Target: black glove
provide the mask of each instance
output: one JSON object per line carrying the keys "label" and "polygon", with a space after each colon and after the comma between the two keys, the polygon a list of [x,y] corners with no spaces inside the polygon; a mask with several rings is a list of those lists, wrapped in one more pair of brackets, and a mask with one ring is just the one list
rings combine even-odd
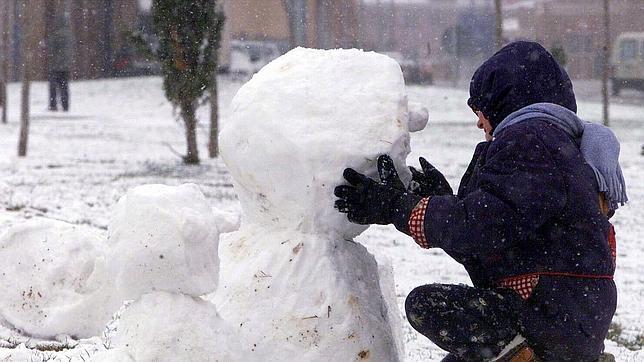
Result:
{"label": "black glove", "polygon": [[335,188],[334,193],[339,199],[335,201],[335,208],[342,212],[347,214],[349,221],[359,224],[380,224],[384,225],[393,223],[397,229],[408,234],[408,220],[412,210],[422,198],[407,192],[395,169],[392,159],[386,155],[381,155],[378,159],[378,171],[381,182],[377,182],[362,174],[350,168],[345,169],[343,175],[350,185],[342,185]]}
{"label": "black glove", "polygon": [[452,195],[453,191],[443,174],[439,171],[424,158],[420,156],[419,160],[422,168],[422,172],[410,166],[409,168],[412,174],[412,181],[410,185],[409,191],[418,196],[425,197],[439,195]]}

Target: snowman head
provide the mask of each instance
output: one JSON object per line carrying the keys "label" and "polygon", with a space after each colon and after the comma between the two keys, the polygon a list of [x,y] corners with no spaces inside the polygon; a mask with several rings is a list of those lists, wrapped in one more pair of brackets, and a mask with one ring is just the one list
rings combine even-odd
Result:
{"label": "snowman head", "polygon": [[137,299],[140,295],[154,291],[162,291],[198,296],[212,292],[216,289],[219,269],[218,249],[219,233],[215,216],[207,200],[196,184],[187,184],[172,186],[150,184],[131,188],[119,201],[115,207],[109,227],[108,267],[116,288],[123,299]]}
{"label": "snowman head", "polygon": [[411,178],[404,161],[409,152],[408,110],[403,78],[399,65],[391,58],[377,53],[354,50],[322,50],[297,48],[268,64],[237,92],[232,104],[232,113],[223,126],[220,134],[221,154],[234,180],[243,211],[242,225],[253,224],[268,228],[289,228],[306,233],[323,233],[339,237],[352,238],[367,228],[349,223],[344,215],[334,209],[333,187],[345,182],[341,176],[344,168],[349,167],[372,176],[376,176],[376,159],[381,154],[388,154],[392,157],[403,180],[407,181]]}

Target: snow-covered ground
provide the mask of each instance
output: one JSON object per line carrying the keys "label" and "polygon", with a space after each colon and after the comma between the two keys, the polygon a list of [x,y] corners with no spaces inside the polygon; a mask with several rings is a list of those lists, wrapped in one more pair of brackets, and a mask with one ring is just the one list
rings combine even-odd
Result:
{"label": "snow-covered ground", "polygon": [[[28,158],[17,158],[20,84],[9,84],[9,124],[0,127],[0,233],[10,225],[38,216],[87,225],[106,237],[111,209],[127,189],[143,184],[158,183],[174,185],[190,182],[198,184],[213,207],[235,211],[240,209],[227,171],[221,160],[206,159],[207,118],[209,110],[205,107],[197,112],[200,119],[199,139],[202,162],[201,166],[184,166],[170,149],[184,153],[183,127],[175,118],[171,107],[164,98],[160,78],[132,78],[127,79],[74,82],[71,86],[71,111],[67,113],[46,112],[46,83],[32,83],[32,114]],[[644,156],[640,155],[644,138],[644,106],[615,104],[611,109],[612,127],[622,143],[622,165],[629,189],[630,203],[619,210],[613,220],[617,230],[618,244],[618,265],[616,276],[619,294],[618,307],[614,322],[617,327],[607,348],[620,361],[644,361],[644,351],[638,350],[644,343],[644,251],[640,244],[644,237]],[[482,138],[482,132],[475,127],[475,117],[465,105],[467,91],[435,87],[408,87],[410,100],[422,103],[429,108],[430,122],[424,131],[412,134],[412,153],[408,159],[409,165],[417,165],[417,158],[422,155],[444,172],[455,188],[470,159],[474,145]],[[398,300],[401,313],[406,294],[416,286],[428,283],[469,283],[464,269],[439,250],[422,250],[409,238],[399,233],[392,227],[373,226],[358,238],[376,257],[390,257],[394,268]],[[405,324],[403,333],[408,361],[439,360],[445,353]],[[230,101],[240,85],[222,78],[220,85],[221,122],[225,123],[230,111]],[[0,327],[0,360],[20,360],[27,355],[25,351],[1,348],[10,344],[1,342],[13,333]],[[593,122],[601,119],[600,103],[580,101],[579,116]],[[80,345],[90,352],[101,348],[89,340]],[[88,357],[87,352],[68,353],[79,360]],[[20,342],[15,335],[12,342]]]}

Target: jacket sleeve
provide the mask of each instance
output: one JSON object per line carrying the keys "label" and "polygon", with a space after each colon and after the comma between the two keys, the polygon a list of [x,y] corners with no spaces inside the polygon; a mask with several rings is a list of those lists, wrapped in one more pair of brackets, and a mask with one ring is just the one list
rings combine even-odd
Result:
{"label": "jacket sleeve", "polygon": [[423,229],[427,243],[433,247],[439,247],[450,253],[457,253],[469,255],[483,254],[505,249],[509,246],[525,240],[532,240],[537,231],[546,221],[559,213],[566,203],[566,188],[564,179],[557,168],[554,156],[543,141],[544,134],[536,134],[549,131],[517,125],[507,129],[490,145],[485,164],[480,170],[476,187],[469,193],[460,199],[455,196],[437,196],[430,199],[425,212]]}
{"label": "jacket sleeve", "polygon": [[462,197],[466,192],[467,187],[470,181],[472,175],[477,165],[484,156],[490,143],[489,141],[485,141],[478,144],[475,149],[472,159],[465,172],[459,184],[459,188],[456,196]]}

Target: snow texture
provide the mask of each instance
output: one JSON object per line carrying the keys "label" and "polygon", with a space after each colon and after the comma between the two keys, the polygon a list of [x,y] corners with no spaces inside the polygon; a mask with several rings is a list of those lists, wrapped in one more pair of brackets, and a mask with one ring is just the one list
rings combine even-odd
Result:
{"label": "snow texture", "polygon": [[90,362],[134,362],[131,356],[126,350],[122,349],[110,349],[106,350],[103,350],[91,356]]}
{"label": "snow texture", "polygon": [[[387,310],[396,300],[386,301],[382,294],[377,264],[373,256],[360,244],[344,240],[331,240],[321,235],[296,233],[291,230],[271,231],[258,227],[247,227],[235,233],[223,235],[221,249],[222,266],[220,286],[214,300],[223,318],[236,327],[243,343],[241,347],[248,360],[297,360],[318,361],[381,360],[394,361],[401,357],[400,345],[396,337],[400,333],[393,328],[399,324],[397,312]],[[388,284],[389,292],[394,286]]]}
{"label": "snow texture", "polygon": [[239,231],[222,236],[220,255],[222,264],[220,284],[215,300],[223,318],[237,328],[244,341],[242,349],[250,360],[268,360],[347,361],[354,360],[393,361],[403,358],[402,343],[397,339],[398,313],[388,311],[395,304],[393,278],[380,278],[377,261],[363,246],[350,240],[367,228],[351,224],[333,208],[333,188],[342,182],[342,170],[347,166],[373,175],[378,154],[390,154],[405,180],[411,178],[404,162],[409,150],[408,111],[403,78],[398,64],[386,56],[354,50],[318,50],[297,48],[270,63],[241,88],[233,100],[231,118],[222,129],[220,140],[222,156],[233,177],[242,208],[242,219]]}
{"label": "snow texture", "polygon": [[240,227],[241,219],[241,215],[239,212],[227,210],[224,210],[214,207],[213,206],[212,210],[215,220],[217,226],[220,233],[226,233],[236,231]]}
{"label": "snow texture", "polygon": [[214,305],[200,298],[173,293],[161,292],[153,292],[142,296],[127,307],[120,317],[117,330],[111,341],[113,349],[106,351],[100,358],[105,361],[120,359],[126,361],[128,356],[135,361],[234,361],[243,360],[237,353],[241,349],[236,335],[231,332],[231,328],[220,318]]}
{"label": "snow texture", "polygon": [[90,228],[54,220],[37,218],[9,228],[0,238],[0,269],[2,277],[0,281],[0,315],[12,326],[31,336],[50,337],[62,334],[84,337],[98,335],[114,311],[121,303],[112,296],[112,287],[107,277],[102,238]]}
{"label": "snow texture", "polygon": [[7,184],[1,181],[0,182],[0,204],[4,204],[7,205],[11,204],[12,197],[13,195],[13,191],[11,187]]}
{"label": "snow texture", "polygon": [[397,295],[395,288],[394,270],[393,269],[392,261],[387,255],[376,256],[376,261],[378,265],[379,284],[387,313],[387,318],[390,322],[398,354],[401,358],[405,355],[405,351],[402,332],[403,330],[403,322],[396,304]]}
{"label": "snow texture", "polygon": [[217,253],[218,240],[219,234],[212,209],[197,185],[193,184],[185,184],[176,187],[161,185],[144,185],[130,189],[117,203],[109,230],[108,267],[122,300],[138,298],[142,294],[154,291],[163,291],[181,293],[193,296],[200,296],[216,290],[219,263]]}

